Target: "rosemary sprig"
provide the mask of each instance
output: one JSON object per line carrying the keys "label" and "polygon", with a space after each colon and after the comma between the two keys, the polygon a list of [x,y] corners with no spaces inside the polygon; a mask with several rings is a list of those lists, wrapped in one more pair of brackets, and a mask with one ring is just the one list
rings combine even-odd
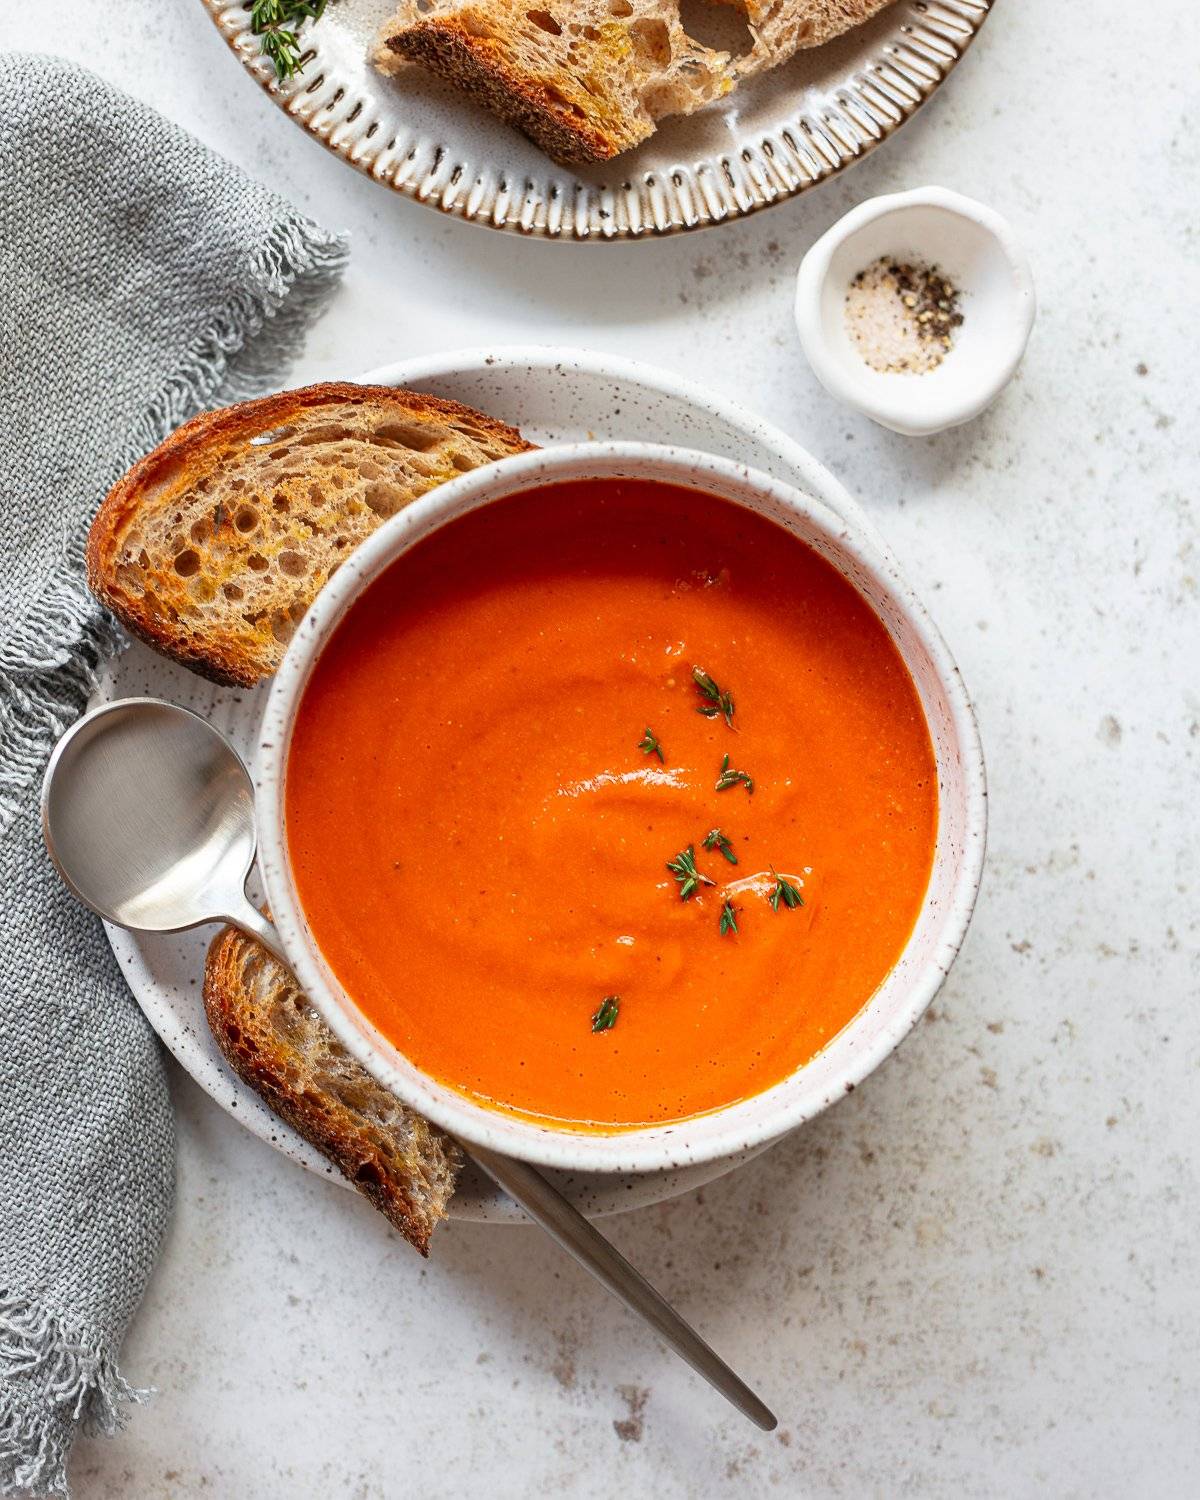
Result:
{"label": "rosemary sprig", "polygon": [[253,0],[250,11],[250,30],[260,40],[260,51],[270,59],[280,80],[291,78],[301,71],[303,54],[298,35],[299,28],[305,20],[319,21],[326,7],[327,0]]}
{"label": "rosemary sprig", "polygon": [[729,863],[737,865],[737,856],[729,840],[720,828],[713,828],[705,837],[703,841],[703,847],[707,850],[717,849]]}
{"label": "rosemary sprig", "polygon": [[682,851],[672,860],[667,862],[666,868],[670,871],[679,885],[679,894],[682,901],[688,901],[702,885],[712,886],[716,883],[696,869],[694,845],[689,845],[686,850]]}
{"label": "rosemary sprig", "polygon": [[773,910],[777,913],[781,899],[788,910],[804,906],[804,899],[799,889],[792,882],[781,876],[771,866],[771,872],[775,880],[775,885],[768,898]]}
{"label": "rosemary sprig", "polygon": [[697,665],[692,668],[693,679],[704,701],[697,709],[698,713],[709,718],[723,716],[727,725],[732,728],[734,705],[733,699],[729,693],[721,689],[709,674]]}
{"label": "rosemary sprig", "polygon": [[592,1017],[591,1031],[596,1033],[612,1029],[618,1018],[620,1003],[620,995],[609,995],[604,998],[600,1006]]}
{"label": "rosemary sprig", "polygon": [[646,755],[656,754],[661,762],[665,765],[665,757],[661,744],[648,726],[638,747]]}
{"label": "rosemary sprig", "polygon": [[727,753],[723,759],[721,770],[714,789],[719,792],[736,786],[740,784],[745,786],[748,794],[753,794],[754,784],[752,777],[748,773],[730,767],[730,758]]}
{"label": "rosemary sprig", "polygon": [[719,927],[720,934],[725,935],[730,932],[737,935],[739,931],[736,916],[736,909],[731,899],[726,898],[721,909]]}

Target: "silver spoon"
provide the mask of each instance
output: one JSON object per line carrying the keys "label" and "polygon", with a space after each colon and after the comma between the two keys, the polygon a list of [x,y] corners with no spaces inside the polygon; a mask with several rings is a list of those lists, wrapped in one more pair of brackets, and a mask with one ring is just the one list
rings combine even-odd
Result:
{"label": "silver spoon", "polygon": [[[42,794],[42,827],[50,856],[73,895],[102,917],[132,930],[171,932],[218,921],[229,922],[260,940],[282,963],[289,963],[274,927],[247,898],[244,887],[257,851],[252,781],[238,755],[216,729],[191,711],[153,698],[120,699],[84,715],[59,741],[48,764]],[[646,1320],[667,1344],[756,1425],[770,1432],[777,1418],[622,1255],[540,1173],[526,1163],[473,1146],[469,1154],[548,1234],[629,1308]]]}

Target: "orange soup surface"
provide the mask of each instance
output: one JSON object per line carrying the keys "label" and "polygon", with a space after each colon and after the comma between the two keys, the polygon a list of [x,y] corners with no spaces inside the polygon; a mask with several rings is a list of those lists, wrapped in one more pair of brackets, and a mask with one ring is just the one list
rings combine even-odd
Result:
{"label": "orange soup surface", "polygon": [[699,491],[640,481],[599,480],[548,485],[486,506],[420,542],[362,594],[321,654],[302,699],[286,767],[286,831],[298,892],[314,938],[346,992],[414,1064],[464,1094],[532,1117],[610,1129],[679,1119],[722,1106],[772,1086],[808,1060],[856,1015],[895,964],[914,926],[930,874],[937,813],[935,759],[918,694],[885,628],[855,590],[821,557],[774,523]]}

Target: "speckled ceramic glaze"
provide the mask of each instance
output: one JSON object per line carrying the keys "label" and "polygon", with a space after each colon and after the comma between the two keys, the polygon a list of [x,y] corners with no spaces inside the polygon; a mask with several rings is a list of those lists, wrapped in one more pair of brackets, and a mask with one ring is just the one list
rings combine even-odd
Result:
{"label": "speckled ceramic glaze", "polygon": [[[436,488],[386,522],[344,562],[305,616],[277,673],[264,714],[255,773],[260,835],[259,864],[276,925],[298,979],[341,1041],[379,1080],[413,1108],[462,1140],[545,1166],[575,1171],[645,1172],[713,1161],[772,1142],[855,1087],[906,1035],[936,992],[962,940],[977,891],[983,851],[985,812],[982,756],[971,710],[957,670],[920,604],[892,565],[860,530],[811,497],[738,462],[687,449],[625,442],[591,442],[513,456]],[[775,1086],[747,1099],[687,1120],[629,1130],[600,1132],[549,1125],[481,1104],[424,1073],[387,1040],[344,992],[312,936],[295,890],[286,843],[284,808],[288,752],[294,719],[313,665],[348,609],[376,578],[425,536],[483,506],[530,487],[564,480],[600,477],[646,479],[703,489],[775,521],[822,555],[857,589],[888,628],[920,693],[935,749],[940,805],[933,873],[916,926],[898,962],[857,1017],[812,1060]]]}
{"label": "speckled ceramic glaze", "polygon": [[249,6],[240,0],[202,0],[215,23],[244,66],[284,111],[331,150],[378,182],[439,210],[485,226],[558,240],[607,240],[690,230],[730,220],[795,196],[859,160],[912,116],[948,75],[987,18],[994,0],[900,0],[849,34],[748,81],[727,98],[685,118],[668,119],[643,146],[599,167],[566,168],[555,165],[537,147],[442,81],[413,66],[397,78],[382,77],[368,60],[380,27],[396,8],[394,0],[338,0],[303,37],[307,60],[300,76],[281,83],[249,29]]}
{"label": "speckled ceramic glaze", "polygon": [[[884,542],[861,506],[825,468],[781,430],[700,387],[644,365],[569,349],[500,347],[457,351],[383,366],[358,377],[366,382],[401,385],[465,402],[500,418],[518,421],[529,438],[545,447],[595,435],[672,442],[747,462],[805,491],[864,534],[890,559]],[[164,1043],[191,1077],[220,1105],[251,1132],[312,1172],[342,1183],[335,1169],[271,1112],[227,1067],[204,1021],[199,990],[209,930],[169,934],[137,934],[110,927],[109,936],[131,989]],[[158,695],[193,708],[223,730],[253,768],[267,685],[251,690],[219,688],[136,643],[107,667],[99,696],[104,699],[142,694]],[[697,1187],[735,1167],[745,1156],[650,1174],[553,1172],[556,1185],[589,1214],[602,1215],[645,1206]],[[521,1217],[514,1204],[469,1167],[449,1207],[453,1218],[513,1222]]]}

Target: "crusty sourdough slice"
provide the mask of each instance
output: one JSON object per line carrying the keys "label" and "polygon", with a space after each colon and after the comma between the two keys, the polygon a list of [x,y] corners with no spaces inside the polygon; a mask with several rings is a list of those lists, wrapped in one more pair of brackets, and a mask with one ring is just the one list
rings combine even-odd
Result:
{"label": "crusty sourdough slice", "polygon": [[232,928],[224,928],[210,945],[204,979],[204,1004],[210,1028],[230,1066],[283,1119],[329,1159],[423,1255],[427,1255],[432,1231],[445,1214],[462,1160],[457,1147],[399,1101],[346,1052],[300,990],[290,972],[253,939]]}
{"label": "crusty sourdough slice", "polygon": [[543,0],[548,9],[511,4],[511,0],[404,0],[400,10],[382,30],[375,63],[386,73],[397,73],[407,61],[419,62],[453,81],[514,126],[522,130],[560,162],[603,162],[649,137],[662,115],[689,113],[730,90],[730,55],[695,42],[684,33],[675,0],[574,0],[569,7],[556,0]]}
{"label": "crusty sourdough slice", "polygon": [[779,64],[801,49],[818,46],[862,23],[893,0],[722,0],[745,14],[750,44],[738,55],[708,47],[687,33],[678,0],[537,0],[533,8],[508,0],[401,0],[400,10],[384,25],[374,59],[384,73],[397,73],[406,61],[417,61],[460,86],[564,163],[606,161],[646,139],[664,117],[690,113],[727,94],[741,79]]}
{"label": "crusty sourdough slice", "polygon": [[202,415],[180,428],[115,484],[92,524],[87,553],[89,585],[133,634],[218,683],[250,685],[276,669],[298,621],[345,556],[388,517],[437,484],[491,461],[530,448],[515,429],[454,402],[403,390],[338,383],[310,386]]}
{"label": "crusty sourdough slice", "polygon": [[861,25],[891,4],[895,0],[781,0],[721,0],[744,11],[754,39],[754,46],[736,65],[739,79],[781,64],[799,51],[818,47]]}

